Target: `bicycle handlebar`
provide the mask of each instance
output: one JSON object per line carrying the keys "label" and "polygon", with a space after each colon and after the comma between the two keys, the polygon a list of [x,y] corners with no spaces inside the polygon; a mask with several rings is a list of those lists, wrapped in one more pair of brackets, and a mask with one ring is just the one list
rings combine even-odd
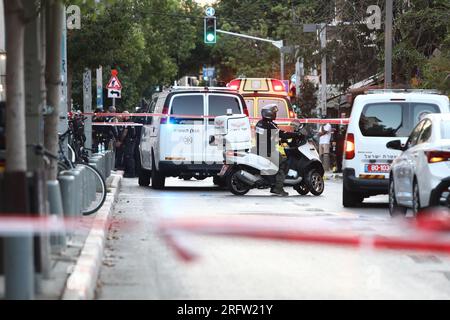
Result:
{"label": "bicycle handlebar", "polygon": [[40,145],[26,145],[29,147],[33,147],[34,151],[36,155],[46,156],[55,160],[59,160],[59,159],[58,155],[56,155],[47,150],[44,146]]}

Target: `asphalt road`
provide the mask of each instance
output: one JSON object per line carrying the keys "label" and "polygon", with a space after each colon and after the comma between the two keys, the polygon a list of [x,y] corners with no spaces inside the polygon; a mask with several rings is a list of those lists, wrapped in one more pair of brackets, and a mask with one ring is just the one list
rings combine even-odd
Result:
{"label": "asphalt road", "polygon": [[342,184],[340,180],[327,181],[325,193],[321,197],[301,196],[289,188],[290,197],[282,198],[269,195],[268,190],[256,190],[243,197],[237,197],[212,185],[212,179],[186,181],[168,178],[166,190],[162,191],[139,187],[136,179],[124,179],[119,199],[113,215],[115,221],[110,230],[97,293],[97,299],[450,299],[450,261],[449,256],[409,251],[375,251],[365,248],[347,248],[334,246],[230,237],[187,235],[181,240],[194,249],[201,258],[189,263],[183,262],[157,232],[157,226],[161,219],[181,217],[226,217],[230,219],[247,217],[261,221],[290,221],[295,225],[327,230],[346,230],[359,235],[407,235],[404,225],[392,220],[389,216],[386,196],[371,197],[359,209],[344,209],[341,204]]}

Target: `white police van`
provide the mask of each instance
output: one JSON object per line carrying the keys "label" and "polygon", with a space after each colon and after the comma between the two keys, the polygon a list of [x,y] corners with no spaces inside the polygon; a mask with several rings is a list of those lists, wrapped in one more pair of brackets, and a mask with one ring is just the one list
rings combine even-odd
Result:
{"label": "white police van", "polygon": [[142,167],[139,178],[139,185],[148,186],[151,182],[153,189],[160,189],[164,188],[166,176],[203,179],[211,176],[215,177],[215,183],[219,184],[217,176],[221,169],[223,162],[223,152],[215,143],[214,118],[228,113],[249,115],[243,97],[235,91],[224,88],[192,87],[175,87],[159,94],[153,110],[154,115],[144,124],[139,147]]}
{"label": "white police van", "polygon": [[388,194],[390,166],[393,161],[399,155],[400,151],[389,149],[385,145],[394,138],[399,138],[404,144],[415,125],[428,113],[444,113],[449,112],[449,100],[447,96],[441,95],[424,90],[369,90],[367,94],[357,96],[354,102],[347,131],[344,149],[343,170],[343,207],[354,207],[360,205],[364,198],[380,194]]}

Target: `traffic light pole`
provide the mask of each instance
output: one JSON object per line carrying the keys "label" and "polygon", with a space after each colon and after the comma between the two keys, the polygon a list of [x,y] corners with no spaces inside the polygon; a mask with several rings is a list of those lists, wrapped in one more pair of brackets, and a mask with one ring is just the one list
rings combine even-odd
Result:
{"label": "traffic light pole", "polygon": [[284,80],[284,53],[282,52],[283,44],[283,40],[278,40],[278,41],[262,38],[246,35],[217,29],[216,32],[230,35],[249,39],[266,42],[269,42],[280,50],[280,74],[281,80]]}

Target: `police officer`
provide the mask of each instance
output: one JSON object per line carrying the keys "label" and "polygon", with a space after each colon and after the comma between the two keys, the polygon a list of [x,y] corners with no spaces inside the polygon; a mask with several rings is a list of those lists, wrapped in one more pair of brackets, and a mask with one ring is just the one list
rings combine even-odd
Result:
{"label": "police officer", "polygon": [[289,169],[288,159],[277,151],[277,148],[281,138],[281,141],[296,137],[297,134],[280,130],[274,121],[276,119],[278,108],[275,104],[271,104],[262,108],[261,112],[262,118],[256,125],[257,143],[257,154],[265,157],[275,163],[279,162],[279,169],[275,178],[275,186],[271,188],[270,192],[282,196],[288,196],[289,194],[283,189],[285,178]]}
{"label": "police officer", "polygon": [[[123,156],[122,163],[124,170],[124,177],[128,178],[132,178],[136,176],[134,155],[136,139],[136,131],[134,126],[124,125],[126,126],[121,127],[122,129],[120,136],[120,147],[122,148]],[[121,118],[124,123],[133,121],[129,116],[125,116]],[[124,111],[123,114],[129,114],[129,111]]]}

